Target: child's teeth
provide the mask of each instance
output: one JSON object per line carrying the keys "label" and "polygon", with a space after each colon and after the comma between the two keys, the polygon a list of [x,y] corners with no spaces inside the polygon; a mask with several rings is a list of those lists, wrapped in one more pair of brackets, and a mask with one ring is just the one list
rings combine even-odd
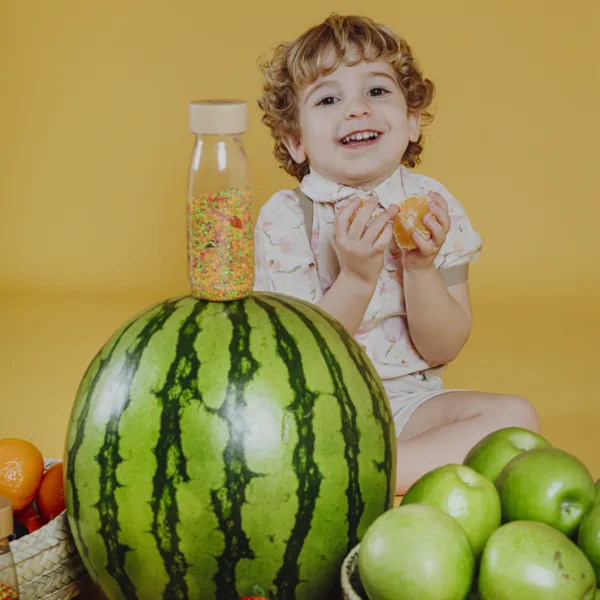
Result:
{"label": "child's teeth", "polygon": [[360,132],[362,133],[353,134],[343,139],[343,143],[347,143],[351,141],[361,141],[367,139],[376,138],[380,135],[375,132]]}

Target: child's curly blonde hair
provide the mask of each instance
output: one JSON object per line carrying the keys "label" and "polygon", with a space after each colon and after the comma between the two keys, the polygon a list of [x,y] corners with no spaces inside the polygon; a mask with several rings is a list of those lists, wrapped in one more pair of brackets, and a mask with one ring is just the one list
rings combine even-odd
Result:
{"label": "child's curly blonde hair", "polygon": [[[301,164],[295,163],[282,141],[287,138],[298,139],[298,92],[321,76],[331,74],[342,62],[349,67],[364,61],[384,60],[392,65],[398,76],[398,82],[409,109],[420,112],[422,126],[430,123],[434,115],[427,111],[433,99],[435,88],[433,82],[423,76],[408,44],[388,27],[381,25],[366,17],[354,16],[342,16],[333,14],[321,24],[311,28],[294,41],[276,46],[272,58],[260,65],[264,78],[263,95],[257,103],[263,112],[262,122],[268,126],[275,141],[274,155],[285,171],[300,180],[309,172],[308,159]],[[418,141],[409,143],[402,160],[403,165],[413,167],[419,164],[423,146],[421,132]]]}

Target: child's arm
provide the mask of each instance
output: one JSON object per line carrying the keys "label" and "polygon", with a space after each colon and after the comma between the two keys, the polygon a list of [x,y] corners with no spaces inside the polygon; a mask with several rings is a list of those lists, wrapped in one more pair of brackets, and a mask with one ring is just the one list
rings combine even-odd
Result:
{"label": "child's arm", "polygon": [[432,365],[447,364],[456,357],[468,339],[471,327],[471,315],[468,283],[463,283],[447,288],[436,268],[432,267],[429,269],[404,272],[404,293],[408,325],[412,341],[423,358]]}
{"label": "child's arm", "polygon": [[464,283],[447,288],[433,262],[444,242],[450,226],[450,219],[446,202],[439,194],[431,193],[430,212],[434,215],[424,222],[433,233],[430,241],[415,233],[414,238],[418,246],[416,250],[403,250],[404,286],[404,294],[408,325],[412,341],[423,358],[433,365],[448,363],[456,357],[468,339],[471,327],[471,313],[468,284]]}
{"label": "child's arm", "polygon": [[347,331],[353,334],[358,330],[373,294],[378,280],[372,281],[364,281],[346,270],[342,269],[338,277],[322,298],[318,305],[342,324]]}
{"label": "child's arm", "polygon": [[358,200],[349,203],[339,214],[335,222],[335,240],[343,267],[338,277],[320,301],[318,305],[335,318],[353,335],[358,329],[366,311],[377,284],[380,273],[383,267],[384,253],[392,238],[392,221],[398,209],[395,205],[380,215],[365,229],[367,222],[379,202],[375,199],[370,199],[358,213],[350,225],[349,220],[358,205]]}

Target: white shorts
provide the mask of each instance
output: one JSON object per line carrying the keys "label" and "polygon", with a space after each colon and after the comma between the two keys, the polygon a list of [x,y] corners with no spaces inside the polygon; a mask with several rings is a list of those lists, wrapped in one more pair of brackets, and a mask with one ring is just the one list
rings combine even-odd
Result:
{"label": "white shorts", "polygon": [[442,394],[454,391],[465,391],[460,389],[442,389],[443,382],[439,374],[443,369],[432,369],[422,373],[417,373],[393,379],[383,380],[383,384],[388,396],[389,403],[392,411],[396,435],[398,437],[415,410],[428,400]]}

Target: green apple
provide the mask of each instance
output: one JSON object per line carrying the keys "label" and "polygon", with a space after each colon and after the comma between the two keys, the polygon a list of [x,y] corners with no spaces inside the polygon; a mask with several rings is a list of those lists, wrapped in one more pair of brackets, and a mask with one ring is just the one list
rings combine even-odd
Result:
{"label": "green apple", "polygon": [[457,521],[439,509],[431,506],[414,504],[405,506],[401,504],[379,516],[368,528],[361,542],[358,554],[358,569],[362,584],[370,600],[407,600],[417,598],[421,600],[463,600],[469,592],[473,576],[475,559],[467,535]]}
{"label": "green apple", "polygon": [[496,482],[502,506],[503,521],[527,520],[541,522],[551,526],[568,536],[572,536],[577,530],[584,515],[592,504],[596,492],[592,476],[583,463],[573,455],[556,448],[541,448],[525,452],[512,459],[502,471]]}
{"label": "green apple", "polygon": [[508,427],[490,433],[476,444],[468,453],[464,460],[463,464],[472,468],[494,483],[504,467],[511,459],[525,451],[536,448],[551,447],[550,443],[541,436],[527,429],[515,427]]}
{"label": "green apple", "polygon": [[594,568],[598,582],[600,582],[600,504],[596,502],[585,515],[580,525],[577,539],[577,543],[589,560]]}
{"label": "green apple", "polygon": [[481,600],[595,600],[596,588],[596,578],[592,567],[581,550],[563,534],[551,527],[542,523],[523,521],[515,521],[502,526],[494,532],[488,541],[481,557],[478,587]]}
{"label": "green apple", "polygon": [[597,480],[595,484],[596,494],[595,498],[594,503],[599,503],[600,501],[600,480]]}
{"label": "green apple", "polygon": [[402,501],[402,505],[424,504],[436,507],[456,519],[465,531],[476,556],[480,554],[488,538],[501,525],[501,506],[499,496],[494,484],[485,477],[469,467],[456,464],[448,464],[435,469],[425,474],[408,489]]}
{"label": "green apple", "polygon": [[596,589],[596,592],[594,600],[600,600],[600,589]]}

